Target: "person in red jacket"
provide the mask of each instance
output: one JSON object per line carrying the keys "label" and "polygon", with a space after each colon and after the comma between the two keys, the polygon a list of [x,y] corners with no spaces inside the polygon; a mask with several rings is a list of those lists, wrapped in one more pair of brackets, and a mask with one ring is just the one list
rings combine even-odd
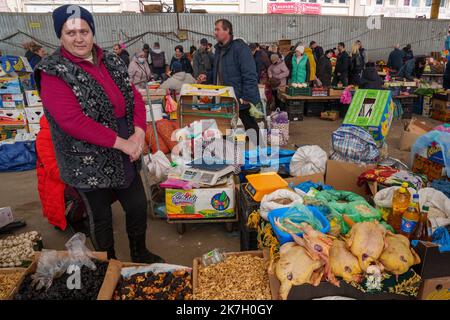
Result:
{"label": "person in red jacket", "polygon": [[40,126],[41,128],[37,136],[36,142],[37,162],[37,167],[38,189],[42,205],[43,216],[48,219],[49,223],[62,230],[66,230],[67,224],[65,213],[65,199],[64,197],[65,185],[60,177],[60,173],[58,168],[49,126],[47,120],[44,115],[40,121]]}

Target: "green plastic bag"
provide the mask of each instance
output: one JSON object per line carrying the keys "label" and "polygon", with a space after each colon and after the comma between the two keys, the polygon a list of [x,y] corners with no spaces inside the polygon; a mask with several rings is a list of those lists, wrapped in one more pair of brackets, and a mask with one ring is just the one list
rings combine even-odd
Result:
{"label": "green plastic bag", "polygon": [[331,203],[329,202],[345,203],[357,201],[365,201],[365,199],[359,195],[355,193],[348,191],[326,190],[319,192],[319,194],[315,198]]}

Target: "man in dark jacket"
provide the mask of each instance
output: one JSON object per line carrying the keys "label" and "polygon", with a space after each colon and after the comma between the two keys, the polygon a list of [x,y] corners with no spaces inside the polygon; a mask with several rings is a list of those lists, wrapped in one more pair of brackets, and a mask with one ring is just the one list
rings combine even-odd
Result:
{"label": "man in dark jacket", "polygon": [[208,40],[204,38],[200,40],[200,47],[194,55],[193,60],[193,74],[196,79],[201,75],[206,75],[206,78],[210,78],[212,72],[214,60],[214,55],[210,51],[208,47]]}
{"label": "man in dark jacket", "polygon": [[126,65],[128,67],[130,63],[129,52],[128,54],[127,50],[123,49],[120,44],[115,44],[113,47],[113,52],[122,59],[122,60]]}
{"label": "man in dark jacket", "polygon": [[369,62],[368,59],[366,50],[363,46],[361,41],[359,40],[357,40],[356,43],[359,44],[359,50],[363,63],[363,69],[365,65],[365,64]]}
{"label": "man in dark jacket", "polygon": [[284,59],[285,63],[287,67],[290,71],[290,73],[288,79],[292,78],[291,77],[292,63],[292,58],[295,53],[295,47],[293,46],[291,46],[289,52]]}
{"label": "man in dark jacket", "polygon": [[234,88],[235,94],[240,104],[240,108],[239,115],[246,130],[253,129],[258,133],[259,129],[258,125],[255,119],[251,116],[249,111],[250,107],[249,102],[255,105],[261,102],[258,85],[258,78],[255,61],[247,44],[243,41],[238,39],[234,40],[232,24],[228,20],[220,19],[215,22],[215,37],[218,42],[215,47],[215,55],[213,71],[213,84],[229,86]]}
{"label": "man in dark jacket", "polygon": [[327,50],[324,55],[319,58],[316,69],[316,74],[317,78],[321,81],[323,86],[328,87],[332,86],[331,85],[332,75],[332,65],[330,60],[333,54],[333,50]]}
{"label": "man in dark jacket", "polygon": [[423,73],[424,69],[426,65],[426,57],[424,56],[419,56],[414,58],[407,61],[402,67],[399,71],[397,77],[407,79],[408,81],[412,81],[415,79],[420,79]]}
{"label": "man in dark jacket", "polygon": [[411,44],[407,44],[403,49],[403,54],[404,54],[403,58],[403,62],[404,64],[408,61],[414,58],[413,52],[411,48]]}
{"label": "man in dark jacket", "polygon": [[149,49],[149,55],[151,59],[151,65],[150,63],[151,70],[153,74],[157,75],[157,79],[165,80],[166,79],[165,72],[166,63],[165,52],[160,49],[160,45],[158,41],[153,44],[153,49]]}
{"label": "man in dark jacket", "polygon": [[340,42],[337,47],[339,53],[338,53],[332,85],[336,86],[340,81],[345,88],[348,84],[348,77],[350,62],[350,58],[348,54],[345,49],[345,44],[341,42]]}
{"label": "man in dark jacket", "polygon": [[261,49],[259,45],[255,43],[250,43],[249,47],[254,57],[255,62],[256,64],[256,68],[258,75],[258,82],[260,81],[263,74],[265,71],[267,74],[267,69],[271,64],[270,60],[266,52],[262,49]]}
{"label": "man in dark jacket", "polygon": [[403,65],[403,63],[404,51],[400,50],[400,46],[401,45],[397,44],[394,46],[394,50],[390,53],[388,60],[387,66],[391,69],[392,69],[398,72],[400,70]]}
{"label": "man in dark jacket", "polygon": [[379,76],[374,63],[372,62],[368,62],[365,67],[364,72],[363,70],[362,75],[360,87],[364,89],[372,89],[381,90],[383,87],[383,81],[380,76]]}
{"label": "man in dark jacket", "polygon": [[310,44],[310,48],[312,49],[315,61],[316,61],[317,64],[319,60],[323,55],[324,57],[324,51],[322,47],[318,45],[315,41],[311,41]]}

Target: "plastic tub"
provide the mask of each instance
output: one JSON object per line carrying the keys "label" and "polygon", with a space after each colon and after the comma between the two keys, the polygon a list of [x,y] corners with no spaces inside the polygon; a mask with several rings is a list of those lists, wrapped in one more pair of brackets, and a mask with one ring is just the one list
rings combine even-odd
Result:
{"label": "plastic tub", "polygon": [[[285,243],[294,241],[291,235],[277,228],[275,224],[275,218],[283,218],[291,207],[283,208],[273,210],[269,212],[268,217],[274,231],[280,244],[281,245]],[[319,231],[326,234],[330,229],[330,225],[327,219],[320,211],[320,210],[313,206],[306,206],[321,223],[324,227]],[[299,232],[295,234],[302,237],[303,232]]]}

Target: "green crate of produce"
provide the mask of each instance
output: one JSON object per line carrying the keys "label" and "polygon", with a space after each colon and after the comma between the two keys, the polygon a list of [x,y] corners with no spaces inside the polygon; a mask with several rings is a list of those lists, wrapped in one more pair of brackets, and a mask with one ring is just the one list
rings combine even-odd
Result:
{"label": "green crate of produce", "polygon": [[312,95],[312,91],[310,87],[302,88],[297,88],[289,86],[286,91],[287,95],[292,96],[310,96]]}

